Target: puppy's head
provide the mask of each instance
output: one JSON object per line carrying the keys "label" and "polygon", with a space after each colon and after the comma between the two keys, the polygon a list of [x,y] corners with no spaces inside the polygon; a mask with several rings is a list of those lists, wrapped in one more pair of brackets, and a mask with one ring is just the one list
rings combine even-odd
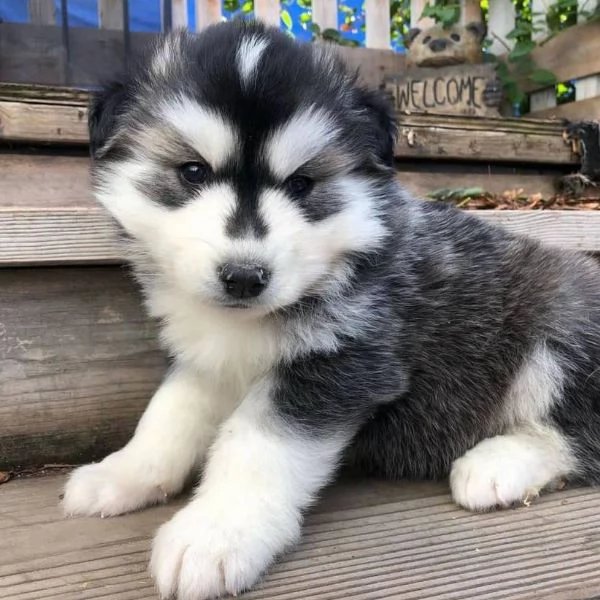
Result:
{"label": "puppy's head", "polygon": [[92,103],[89,120],[95,194],[137,244],[156,279],[202,303],[265,312],[289,305],[307,295],[322,293],[347,275],[346,257],[375,250],[386,234],[381,213],[383,189],[394,178],[391,166],[395,126],[387,105],[376,93],[362,89],[335,58],[321,47],[298,44],[281,32],[258,25],[239,22],[213,26],[200,35],[178,32],[165,36],[127,79],[107,87]]}

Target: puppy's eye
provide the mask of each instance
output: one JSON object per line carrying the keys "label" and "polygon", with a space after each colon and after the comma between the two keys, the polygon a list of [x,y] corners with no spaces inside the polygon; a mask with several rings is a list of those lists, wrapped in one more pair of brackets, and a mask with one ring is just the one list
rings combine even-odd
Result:
{"label": "puppy's eye", "polygon": [[190,162],[180,166],[179,171],[182,178],[187,182],[191,184],[198,185],[205,183],[210,174],[210,168],[205,164],[201,162]]}
{"label": "puppy's eye", "polygon": [[305,176],[300,176],[296,175],[289,178],[286,182],[286,187],[288,191],[292,194],[297,196],[304,195],[310,192],[314,184],[313,180]]}
{"label": "puppy's eye", "polygon": [[452,33],[451,36],[450,36],[453,41],[458,42],[460,41],[460,35],[455,33]]}
{"label": "puppy's eye", "polygon": [[426,36],[423,40],[423,44],[428,44],[431,40],[431,36]]}

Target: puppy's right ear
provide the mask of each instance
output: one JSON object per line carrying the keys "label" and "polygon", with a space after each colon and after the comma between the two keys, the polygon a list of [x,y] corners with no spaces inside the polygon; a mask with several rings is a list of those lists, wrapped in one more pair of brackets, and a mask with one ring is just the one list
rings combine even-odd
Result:
{"label": "puppy's right ear", "polygon": [[93,158],[103,157],[111,148],[113,135],[116,131],[119,118],[127,109],[127,92],[125,84],[121,82],[114,82],[92,96],[88,112],[88,126],[90,145],[90,151]]}

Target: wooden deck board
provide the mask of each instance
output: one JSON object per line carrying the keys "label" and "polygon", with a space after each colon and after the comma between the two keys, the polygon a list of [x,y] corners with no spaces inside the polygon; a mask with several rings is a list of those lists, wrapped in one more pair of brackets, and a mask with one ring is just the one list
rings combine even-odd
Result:
{"label": "wooden deck board", "polygon": [[[600,594],[600,571],[597,567],[600,550],[600,490],[572,489],[544,496],[529,507],[484,514],[471,514],[452,505],[445,484],[411,484],[374,481],[345,480],[334,485],[308,517],[301,546],[278,562],[258,588],[241,597],[245,600],[279,599],[284,600],[392,599],[403,600],[534,600],[588,600]],[[157,526],[168,518],[183,501],[114,519],[63,519],[57,504],[64,475],[12,481],[0,486],[0,596],[9,600],[154,600],[156,596],[146,570],[151,537]]]}
{"label": "wooden deck board", "polygon": [[[92,198],[88,174],[90,161],[86,156],[32,155],[0,154],[0,266],[56,265],[61,264],[106,264],[121,261],[121,253],[117,243],[118,228],[106,212]],[[514,232],[532,236],[544,242],[561,247],[592,251],[600,251],[600,211],[472,211],[479,217],[502,225]],[[413,194],[421,195],[438,188],[479,186],[493,192],[523,188],[529,193],[538,192],[550,196],[553,190],[555,175],[548,174],[499,172],[489,175],[479,172],[436,172],[434,167],[426,171],[408,171],[406,165],[399,164],[398,178]]]}

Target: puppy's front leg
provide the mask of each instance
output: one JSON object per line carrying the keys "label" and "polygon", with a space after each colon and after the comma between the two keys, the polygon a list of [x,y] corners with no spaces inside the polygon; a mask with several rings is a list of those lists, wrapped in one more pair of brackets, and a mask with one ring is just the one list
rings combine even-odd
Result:
{"label": "puppy's front leg", "polygon": [[211,453],[203,481],[190,504],[159,530],[153,548],[151,570],[162,597],[176,596],[180,600],[202,600],[226,593],[237,593],[251,586],[276,556],[299,538],[302,512],[312,501],[316,492],[327,482],[335,470],[340,453],[348,441],[348,434],[302,433],[294,420],[284,417],[278,409],[273,383],[263,381],[252,390],[229,420],[224,423]]}
{"label": "puppy's front leg", "polygon": [[193,467],[203,458],[209,446],[213,442],[218,426],[233,410],[234,397],[229,397],[227,390],[220,390],[212,381],[185,368],[179,367],[169,374],[152,399],[138,425],[134,436],[126,446],[98,463],[84,466],[73,471],[66,485],[63,506],[68,515],[91,515],[114,516],[162,501],[180,491]]}

